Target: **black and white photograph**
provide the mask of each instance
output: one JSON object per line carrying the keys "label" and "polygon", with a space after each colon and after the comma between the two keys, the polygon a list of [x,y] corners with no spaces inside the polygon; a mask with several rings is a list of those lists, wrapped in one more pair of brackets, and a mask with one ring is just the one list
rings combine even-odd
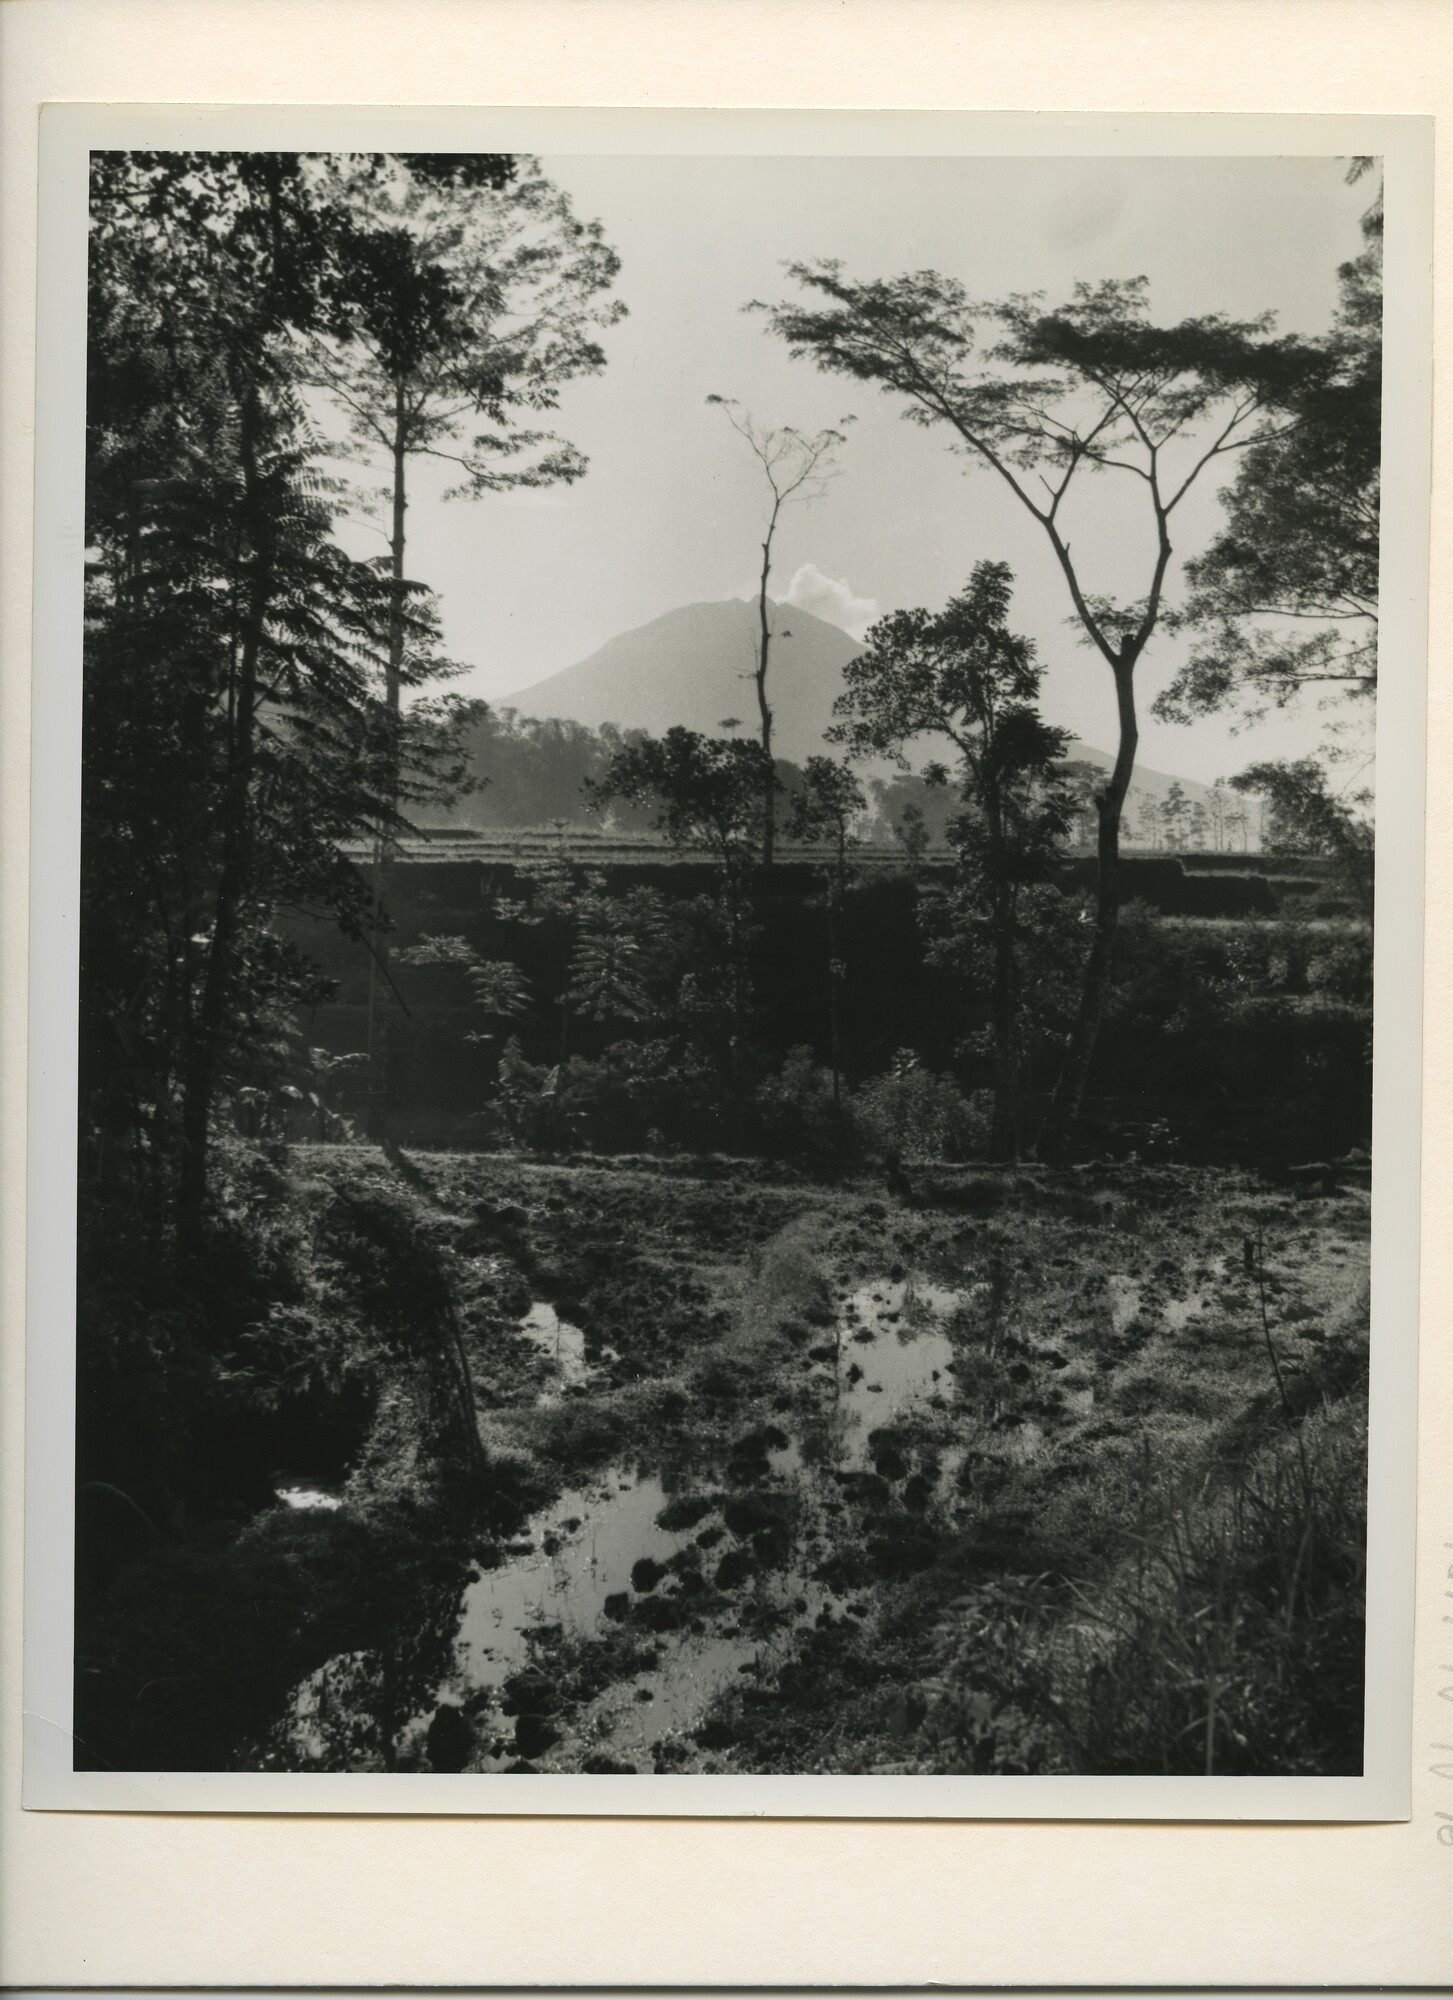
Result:
{"label": "black and white photograph", "polygon": [[[75,1192],[73,1371],[73,1771],[470,1781],[468,1810],[491,1810],[489,1780],[672,1778],[711,1813],[714,1780],[1174,1780],[1189,1816],[1205,1780],[1361,1780],[1369,1768],[1369,1371],[1414,1328],[1372,1308],[1374,1177],[1418,1135],[1376,1121],[1374,883],[1387,792],[1417,788],[1378,756],[1385,249],[1397,198],[1380,151],[596,150],[570,143],[426,151],[427,120],[391,150],[214,143],[90,147],[86,165],[84,516],[77,505],[78,831],[73,1113],[60,1138]],[[1420,691],[1424,663],[1405,619],[1386,671]],[[550,1786],[512,1785],[510,1811],[557,1810]]]}

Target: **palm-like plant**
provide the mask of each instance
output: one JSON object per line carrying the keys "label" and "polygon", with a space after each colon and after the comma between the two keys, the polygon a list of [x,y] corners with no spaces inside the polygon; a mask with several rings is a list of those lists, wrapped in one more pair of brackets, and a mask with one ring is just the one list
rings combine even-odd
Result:
{"label": "palm-like plant", "polygon": [[660,936],[662,919],[658,898],[650,890],[637,890],[616,899],[607,894],[602,883],[588,887],[578,906],[578,928],[571,959],[567,989],[569,999],[578,1014],[607,1028],[605,1052],[607,1115],[614,1088],[614,1043],[609,1031],[613,1025],[647,1021],[656,1012],[647,981],[649,947]]}

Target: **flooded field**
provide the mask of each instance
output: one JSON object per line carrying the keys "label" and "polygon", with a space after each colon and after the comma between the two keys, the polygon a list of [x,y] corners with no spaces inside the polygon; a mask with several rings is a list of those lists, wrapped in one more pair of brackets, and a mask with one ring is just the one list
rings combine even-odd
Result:
{"label": "flooded field", "polygon": [[[1338,1496],[1360,1490],[1367,1192],[1355,1186],[1290,1198],[1243,1177],[1180,1169],[939,1175],[912,1204],[872,1186],[830,1190],[784,1175],[735,1180],[626,1162],[556,1164],[419,1154],[407,1188],[377,1154],[334,1147],[311,1156],[309,1199],[411,1234],[448,1288],[400,1290],[389,1345],[346,1407],[357,1427],[345,1470],[288,1459],[270,1476],[270,1502],[160,1570],[143,1561],[118,1599],[116,1709],[158,1765],[276,1770],[618,1773],[1077,1769],[1121,1756],[1061,1727],[1117,1660],[1151,1659],[1171,1577],[1159,1550],[1223,1549],[1228,1524],[1263,1521],[1297,1464],[1288,1424],[1303,1420],[1310,1472]],[[448,1298],[450,1317],[429,1360],[428,1298]],[[463,1455],[460,1408],[468,1393],[478,1453]],[[1359,1639],[1349,1623],[1345,1685],[1354,1701]],[[1244,1644],[1254,1609],[1232,1606]]]}
{"label": "flooded field", "polygon": [[[860,1286],[840,1304],[831,1336],[808,1351],[806,1372],[821,1401],[798,1436],[769,1424],[736,1440],[728,1457],[672,1491],[637,1464],[613,1464],[586,1486],[570,1487],[470,1570],[461,1592],[450,1673],[376,1760],[380,1765],[459,1769],[575,1768],[592,1755],[639,1756],[700,1723],[710,1702],[740,1676],[772,1671],[801,1629],[866,1615],[867,1608],[822,1581],[856,1481],[917,1511],[953,1515],[954,1495],[940,1496],[939,1456],[906,1450],[894,1427],[950,1408],[954,1393],[954,1325],[970,1294],[922,1279],[884,1277]],[[299,1688],[271,1746],[270,1760],[300,1768],[327,1767],[340,1752],[353,1760],[371,1694],[367,1660],[348,1654],[325,1664]],[[558,1689],[538,1663],[554,1649],[597,1642],[612,1629],[644,1635],[617,1663],[625,1668],[567,1722],[559,1713]],[[542,1408],[593,1378],[582,1332],[536,1300],[518,1326],[544,1352],[560,1382],[535,1399]],[[295,1485],[278,1493],[292,1507],[338,1505],[335,1496]]]}
{"label": "flooded field", "polygon": [[[837,1224],[768,1189],[707,1223],[709,1190],[665,1182],[652,1189],[661,1223],[650,1262],[613,1250],[609,1240],[620,1176],[571,1176],[598,1199],[574,1237],[546,1205],[528,1293],[519,1290],[520,1228],[487,1203],[467,1205],[468,1166],[436,1166],[437,1213],[475,1290],[472,1359],[486,1437],[542,1470],[548,1490],[510,1522],[476,1537],[434,1602],[433,1669],[410,1668],[383,1647],[337,1652],[297,1682],[255,1753],[266,1768],[622,1772],[772,1768],[822,1749],[841,1732],[783,1712],[812,1661],[855,1675],[876,1651],[890,1683],[876,1688],[873,1769],[900,1752],[905,1718],[934,1708],[946,1605],[1060,1561],[1082,1514],[1096,1519],[1135,1461],[1188,1462],[1225,1420],[1264,1403],[1270,1386],[1253,1293],[1232,1256],[1235,1228],[1186,1199],[1155,1245],[1144,1209],[1028,1187],[978,1221],[899,1215],[886,1237],[872,1202]],[[1343,1257],[1365,1229],[1365,1199],[1354,1190],[1297,1233],[1297,1282],[1279,1276],[1278,1324],[1292,1373],[1303,1372],[1348,1293]],[[294,1513],[369,1505],[357,1478],[341,1491],[294,1480],[277,1492]]]}

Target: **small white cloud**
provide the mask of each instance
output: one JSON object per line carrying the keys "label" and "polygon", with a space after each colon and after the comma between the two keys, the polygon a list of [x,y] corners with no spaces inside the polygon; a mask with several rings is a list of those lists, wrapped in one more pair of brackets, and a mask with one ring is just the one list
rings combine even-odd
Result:
{"label": "small white cloud", "polygon": [[808,561],[797,570],[780,602],[803,609],[843,629],[856,639],[863,639],[869,626],[879,617],[880,607],[877,599],[855,595],[846,580],[829,578],[814,564]]}

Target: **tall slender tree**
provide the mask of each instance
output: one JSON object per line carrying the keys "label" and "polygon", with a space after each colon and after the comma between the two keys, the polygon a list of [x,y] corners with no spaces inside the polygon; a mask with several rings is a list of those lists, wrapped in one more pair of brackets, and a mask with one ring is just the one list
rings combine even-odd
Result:
{"label": "tall slender tree", "polygon": [[1217,852],[1223,851],[1226,845],[1228,813],[1230,809],[1229,789],[1225,778],[1217,778],[1209,789],[1206,802],[1207,818],[1211,839]]}
{"label": "tall slender tree", "polygon": [[[408,467],[414,457],[434,457],[457,468],[451,495],[474,497],[511,488],[573,482],[587,467],[577,447],[531,420],[557,408],[564,385],[605,366],[599,335],[622,315],[625,307],[608,296],[620,266],[598,223],[579,222],[566,195],[528,158],[466,155],[451,173],[436,155],[397,158],[383,174],[367,157],[333,156],[318,164],[331,196],[351,217],[352,312],[344,339],[323,327],[311,343],[312,372],[345,414],[351,444],[368,462],[384,464],[392,599],[385,699],[396,731],[406,643]],[[372,1064],[371,1123],[377,1135],[387,1128],[389,1086],[386,1035]],[[371,1046],[385,955],[382,938],[376,935],[369,1008]],[[375,905],[384,898],[389,855],[384,842],[375,856]]]}
{"label": "tall slender tree", "polygon": [[1178,780],[1172,780],[1160,805],[1160,817],[1165,831],[1167,848],[1173,853],[1184,845],[1188,805],[1183,787]]}
{"label": "tall slender tree", "polygon": [[652,808],[654,826],[676,846],[703,849],[717,862],[720,887],[715,906],[726,945],[726,1054],[723,1077],[728,1118],[738,1124],[750,995],[749,949],[751,942],[750,877],[762,836],[761,802],[767,785],[778,783],[772,763],[755,740],[708,738],[678,725],[660,737],[627,744],[613,759],[603,779],[584,788],[598,807],[617,799]]}
{"label": "tall slender tree", "polygon": [[1140,797],[1136,815],[1138,833],[1143,843],[1154,851],[1161,847],[1162,818],[1158,802],[1146,793]]}
{"label": "tall slender tree", "polygon": [[[872,384],[901,401],[910,421],[949,431],[957,451],[990,472],[1044,535],[1085,637],[1110,675],[1119,732],[1115,764],[1099,796],[1097,908],[1078,1012],[1043,1143],[1052,1156],[1067,1149],[1077,1120],[1109,989],[1120,899],[1119,826],[1138,746],[1135,673],[1161,619],[1169,583],[1176,511],[1207,468],[1288,428],[1290,402],[1333,367],[1321,345],[1273,334],[1270,316],[1239,322],[1214,314],[1160,327],[1151,320],[1145,279],[1077,286],[1069,303],[1048,311],[1039,295],[976,304],[960,283],[930,270],[887,279],[853,280],[835,260],[788,267],[808,297],[763,308],[772,332],[822,369]],[[1069,513],[1088,480],[1126,481],[1150,532],[1142,596],[1122,604],[1091,589],[1071,548]]]}
{"label": "tall slender tree", "polygon": [[279,1029],[278,1012],[308,981],[270,929],[277,907],[300,901],[358,923],[358,893],[337,844],[379,824],[391,809],[376,753],[377,641],[386,611],[375,571],[348,558],[331,537],[333,502],[296,390],[296,343],[345,319],[339,214],[321,199],[296,155],[98,154],[92,173],[87,499],[90,566],[85,687],[86,955],[83,1046],[101,1099],[130,1096],[136,1143],[149,1154],[156,1229],[171,1226],[183,1261],[195,1260],[207,1209],[211,1132],[219,1094],[257,1070]]}
{"label": "tall slender tree", "polygon": [[757,600],[758,628],[754,650],[753,679],[757,698],[761,747],[766,761],[762,797],[762,859],[764,867],[771,867],[775,851],[777,785],[773,777],[773,712],[769,697],[769,667],[773,637],[769,586],[775,538],[784,508],[820,497],[837,471],[837,453],[846,440],[847,417],[838,425],[808,435],[791,426],[764,428],[737,402],[713,394],[707,403],[722,409],[733,429],[743,438],[762,469],[770,497],[761,553]]}
{"label": "tall slender tree", "polygon": [[567,993],[577,1015],[605,1026],[605,1117],[608,1127],[615,1123],[615,1038],[610,1031],[614,1025],[648,1021],[655,1009],[646,978],[647,954],[662,932],[662,913],[659,898],[651,889],[638,889],[621,896],[611,896],[601,876],[588,880],[578,908],[578,928],[570,963]]}

